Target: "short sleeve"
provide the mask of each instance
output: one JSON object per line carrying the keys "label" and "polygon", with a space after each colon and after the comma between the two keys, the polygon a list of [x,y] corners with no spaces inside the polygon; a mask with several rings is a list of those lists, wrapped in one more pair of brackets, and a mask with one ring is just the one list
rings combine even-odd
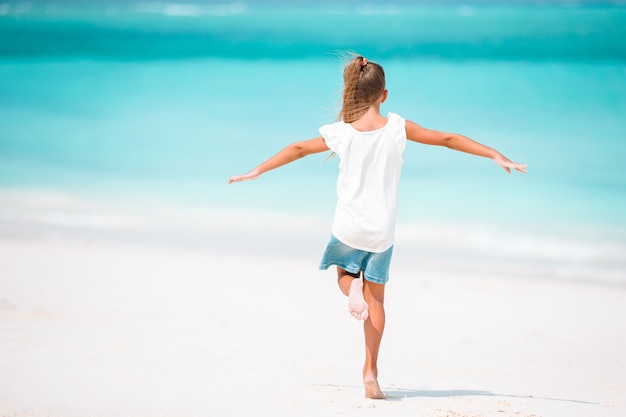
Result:
{"label": "short sleeve", "polygon": [[346,124],[342,122],[337,122],[335,123],[325,125],[319,128],[319,132],[325,140],[327,146],[334,152],[341,157],[347,148],[351,140],[351,136]]}
{"label": "short sleeve", "polygon": [[393,136],[397,142],[395,143],[398,145],[400,152],[403,152],[405,148],[407,139],[406,132],[406,122],[404,118],[395,113],[389,112],[388,117],[389,121],[393,130]]}

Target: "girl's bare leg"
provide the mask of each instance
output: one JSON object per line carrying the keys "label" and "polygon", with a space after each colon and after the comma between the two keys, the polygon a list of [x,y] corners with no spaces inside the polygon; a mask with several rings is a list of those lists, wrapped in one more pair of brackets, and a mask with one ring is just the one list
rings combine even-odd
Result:
{"label": "girl's bare leg", "polygon": [[338,275],[338,283],[341,290],[348,298],[348,308],[351,315],[358,320],[366,320],[368,316],[368,306],[364,298],[363,291],[363,281],[359,278],[359,274],[355,274],[348,272],[343,269],[338,267],[337,269]]}
{"label": "girl's bare leg", "polygon": [[351,313],[355,318],[359,318],[365,310],[364,328],[366,355],[363,371],[363,378],[366,398],[379,399],[387,398],[382,392],[377,381],[378,372],[377,365],[378,354],[385,323],[384,298],[384,285],[372,283],[366,280],[361,281],[359,274],[353,274],[337,267],[339,286],[344,295],[349,296],[349,308]]}
{"label": "girl's bare leg", "polygon": [[385,323],[384,298],[384,284],[377,284],[364,280],[364,285],[363,289],[364,297],[369,309],[369,317],[364,323],[364,330],[366,350],[365,364],[363,370],[363,378],[365,390],[365,397],[375,399],[385,399],[386,397],[381,390],[377,380],[378,375],[377,362],[380,344],[382,339]]}

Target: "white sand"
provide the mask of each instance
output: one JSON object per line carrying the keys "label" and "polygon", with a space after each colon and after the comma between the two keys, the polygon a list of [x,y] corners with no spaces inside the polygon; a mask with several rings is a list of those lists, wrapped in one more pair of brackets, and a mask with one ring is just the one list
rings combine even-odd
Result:
{"label": "white sand", "polygon": [[222,252],[207,244],[187,245],[143,242],[139,239],[114,239],[33,223],[27,228],[17,220],[10,228],[5,221],[0,240],[0,416],[243,416],[247,415],[306,416],[409,416],[466,417],[489,416],[619,417],[626,415],[626,288],[622,285],[604,285],[525,276],[519,269],[508,275],[442,267],[400,251],[387,290],[387,326],[380,355],[380,383],[389,401],[364,400],[360,377],[363,355],[361,326],[347,312],[346,301],[337,288],[333,271],[317,271],[317,261],[327,232],[323,230],[301,245],[301,253],[282,256],[283,248],[270,246],[261,254],[247,242],[238,253],[230,245]]}

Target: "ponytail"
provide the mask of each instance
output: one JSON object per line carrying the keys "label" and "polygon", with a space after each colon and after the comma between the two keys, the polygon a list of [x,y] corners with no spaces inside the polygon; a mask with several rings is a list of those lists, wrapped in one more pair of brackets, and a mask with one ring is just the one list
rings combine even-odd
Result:
{"label": "ponytail", "polygon": [[361,118],[369,109],[371,105],[379,99],[385,87],[385,75],[382,66],[373,62],[368,61],[368,59],[361,56],[356,56],[345,66],[343,74],[344,84],[342,98],[342,106],[337,119],[347,123],[351,123]]}

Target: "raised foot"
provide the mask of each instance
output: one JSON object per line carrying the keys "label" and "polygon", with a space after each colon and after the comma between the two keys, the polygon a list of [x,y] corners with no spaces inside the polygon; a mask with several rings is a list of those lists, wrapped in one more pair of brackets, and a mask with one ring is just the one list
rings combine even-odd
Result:
{"label": "raised foot", "polygon": [[364,298],[363,293],[363,284],[361,280],[362,279],[354,278],[351,283],[348,298],[348,308],[350,313],[355,319],[365,321],[368,317],[368,306]]}
{"label": "raised foot", "polygon": [[387,397],[381,390],[377,381],[376,378],[370,377],[372,378],[364,378],[365,397],[369,399],[386,399]]}

